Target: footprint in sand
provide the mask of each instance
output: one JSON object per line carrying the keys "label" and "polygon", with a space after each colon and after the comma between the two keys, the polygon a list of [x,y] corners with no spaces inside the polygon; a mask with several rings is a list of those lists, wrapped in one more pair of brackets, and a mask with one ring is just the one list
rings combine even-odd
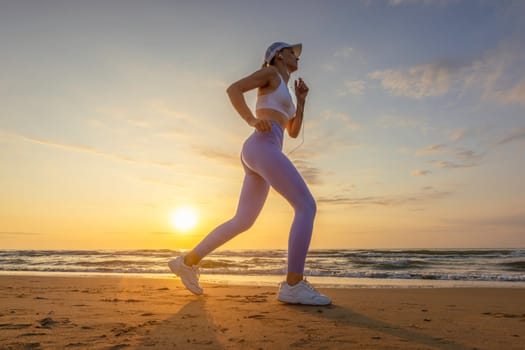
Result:
{"label": "footprint in sand", "polygon": [[57,326],[58,322],[49,317],[47,317],[39,321],[40,327],[38,328],[44,328],[48,329],[53,328],[56,324]]}
{"label": "footprint in sand", "polygon": [[60,325],[67,327],[68,328],[75,327],[79,326],[74,323],[73,323],[67,318],[63,318],[59,320],[55,320],[50,317],[47,317],[43,319],[38,321],[39,325],[37,328],[50,329]]}
{"label": "footprint in sand", "polygon": [[482,314],[487,316],[491,316],[495,318],[522,318],[522,320],[525,320],[525,314],[517,314],[501,313],[483,312]]}
{"label": "footprint in sand", "polygon": [[42,333],[26,333],[18,335],[17,338],[27,337],[38,336],[44,336],[48,334],[49,333],[44,333],[40,332]]}
{"label": "footprint in sand", "polygon": [[0,330],[15,330],[27,328],[31,327],[31,324],[0,324]]}
{"label": "footprint in sand", "polygon": [[125,348],[130,347],[130,344],[116,344],[118,345],[111,346],[105,349],[108,350],[117,350]]}

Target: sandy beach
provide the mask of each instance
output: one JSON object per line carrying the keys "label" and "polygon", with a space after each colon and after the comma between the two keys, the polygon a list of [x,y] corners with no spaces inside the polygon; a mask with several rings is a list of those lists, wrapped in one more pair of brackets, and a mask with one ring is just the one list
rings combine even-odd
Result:
{"label": "sandy beach", "polygon": [[482,349],[525,349],[525,290],[516,288],[452,288],[448,289],[392,288],[320,289],[333,298],[333,305],[325,307],[285,305],[276,301],[276,288],[267,287],[206,284],[204,296],[195,296],[186,291],[176,278],[20,276],[0,276],[0,349],[306,349],[449,349],[453,350]]}

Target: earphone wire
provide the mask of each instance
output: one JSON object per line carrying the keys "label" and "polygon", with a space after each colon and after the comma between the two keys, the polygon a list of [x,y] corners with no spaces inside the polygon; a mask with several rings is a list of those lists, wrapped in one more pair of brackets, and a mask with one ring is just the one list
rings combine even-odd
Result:
{"label": "earphone wire", "polygon": [[[288,156],[294,152],[302,146],[304,142],[305,136],[305,128],[304,121],[303,119],[301,126],[301,142],[295,147],[291,150],[292,151],[287,152],[287,156]],[[287,73],[288,73],[290,77],[291,73],[292,72],[289,72],[287,68]],[[289,87],[288,89],[290,90]]]}
{"label": "earphone wire", "polygon": [[305,137],[305,131],[304,120],[301,126],[301,139],[302,139],[300,143],[290,151],[288,153],[287,151],[287,156],[288,156],[294,152],[303,145]]}

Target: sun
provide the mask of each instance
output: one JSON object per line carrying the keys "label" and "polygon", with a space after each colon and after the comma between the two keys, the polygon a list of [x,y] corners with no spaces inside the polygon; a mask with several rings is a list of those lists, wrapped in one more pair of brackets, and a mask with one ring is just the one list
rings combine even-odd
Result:
{"label": "sun", "polygon": [[192,229],[196,226],[197,222],[197,213],[195,209],[191,207],[187,206],[185,207],[181,207],[174,210],[171,215],[171,223],[175,229],[182,232],[186,232]]}

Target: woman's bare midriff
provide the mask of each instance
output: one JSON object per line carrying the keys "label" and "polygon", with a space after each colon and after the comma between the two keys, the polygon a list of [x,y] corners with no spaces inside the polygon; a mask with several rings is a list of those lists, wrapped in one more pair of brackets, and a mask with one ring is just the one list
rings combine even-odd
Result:
{"label": "woman's bare midriff", "polygon": [[264,120],[275,121],[280,125],[283,130],[285,129],[287,123],[287,119],[281,112],[271,109],[259,109],[257,110],[256,111],[256,117],[259,119]]}

